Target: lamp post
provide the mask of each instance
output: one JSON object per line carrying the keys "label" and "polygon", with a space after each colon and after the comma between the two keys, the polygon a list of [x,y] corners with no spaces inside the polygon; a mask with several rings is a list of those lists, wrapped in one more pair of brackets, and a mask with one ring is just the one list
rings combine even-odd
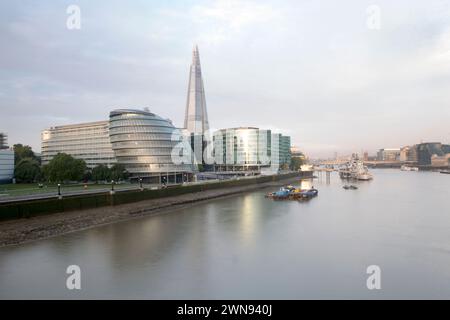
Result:
{"label": "lamp post", "polygon": [[142,178],[139,178],[140,189],[143,190],[142,182]]}
{"label": "lamp post", "polygon": [[114,188],[115,181],[113,179],[111,182],[111,189],[110,193],[113,194],[115,193]]}
{"label": "lamp post", "polygon": [[58,188],[58,198],[61,199],[62,198],[61,191],[61,185],[59,182],[57,186]]}

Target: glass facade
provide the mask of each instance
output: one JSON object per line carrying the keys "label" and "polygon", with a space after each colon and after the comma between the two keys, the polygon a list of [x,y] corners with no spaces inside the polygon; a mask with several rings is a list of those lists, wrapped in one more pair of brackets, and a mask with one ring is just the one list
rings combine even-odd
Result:
{"label": "glass facade", "polygon": [[124,165],[126,169],[131,175],[131,179],[137,179],[142,178],[145,182],[156,183],[178,183],[190,179],[193,171],[193,165],[190,163],[174,163],[172,156],[173,152],[177,150],[179,144],[183,137],[181,130],[175,128],[171,122],[147,111],[123,109],[110,112],[110,120],[109,129],[110,139],[117,162]]}
{"label": "glass facade", "polygon": [[14,151],[5,149],[4,150],[0,150],[0,183],[9,183],[12,181],[14,174]]}
{"label": "glass facade", "polygon": [[42,164],[46,164],[50,161],[59,153],[67,153],[75,158],[84,160],[89,169],[101,164],[110,166],[116,162],[109,136],[109,121],[102,121],[100,122],[95,122],[82,124],[61,126],[57,126],[43,131],[41,136],[42,146]]}
{"label": "glass facade", "polygon": [[286,168],[290,165],[291,159],[291,140],[289,136],[285,136],[281,134],[272,134],[272,142],[274,147],[278,147],[273,149],[279,154],[277,155],[274,154],[272,158],[274,160],[272,161],[277,161],[278,166],[282,169],[288,169]]}
{"label": "glass facade", "polygon": [[279,134],[272,134],[270,130],[262,130],[258,128],[248,127],[224,129],[215,132],[213,138],[215,167],[217,171],[240,171],[245,170],[254,171],[258,171],[262,168],[275,165],[278,169],[278,165],[290,162],[290,137],[283,136]]}
{"label": "glass facade", "polygon": [[5,134],[0,132],[0,150],[7,149],[8,149],[7,139],[7,135]]}

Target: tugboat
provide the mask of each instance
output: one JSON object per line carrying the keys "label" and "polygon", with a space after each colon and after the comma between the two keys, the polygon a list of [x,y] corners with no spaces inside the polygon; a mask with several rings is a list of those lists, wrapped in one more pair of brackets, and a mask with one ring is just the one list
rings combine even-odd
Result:
{"label": "tugboat", "polygon": [[265,198],[269,198],[275,200],[308,200],[318,195],[318,190],[313,187],[309,189],[301,189],[290,186],[286,186],[279,189],[278,191],[266,194]]}
{"label": "tugboat", "polygon": [[339,170],[339,174],[341,179],[352,179],[366,181],[373,179],[373,176],[369,173],[368,168],[364,165],[362,161],[355,157],[353,157],[344,167]]}
{"label": "tugboat", "polygon": [[284,200],[288,199],[292,191],[292,190],[285,187],[283,187],[278,190],[278,191],[267,194],[266,197],[269,198],[276,200]]}

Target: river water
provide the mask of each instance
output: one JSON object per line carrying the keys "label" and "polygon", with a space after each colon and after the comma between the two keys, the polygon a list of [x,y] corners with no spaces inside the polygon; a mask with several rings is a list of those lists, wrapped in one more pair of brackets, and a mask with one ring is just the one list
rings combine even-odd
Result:
{"label": "river water", "polygon": [[[450,176],[431,172],[403,172],[393,169],[373,170],[374,181],[357,183],[359,190],[344,190],[342,182],[334,172],[328,182],[325,176],[312,182],[319,191],[319,197],[303,203],[287,201],[275,202],[263,197],[265,193],[274,189],[262,190],[197,204],[167,213],[91,229],[22,245],[0,249],[0,298],[53,298],[72,299],[76,298],[215,299],[264,299],[347,298],[375,299],[384,298],[450,298]],[[66,285],[66,267],[77,264],[81,270],[81,290],[67,290]],[[366,283],[368,276],[367,267],[371,265],[378,265],[381,271],[381,290],[368,290]]]}

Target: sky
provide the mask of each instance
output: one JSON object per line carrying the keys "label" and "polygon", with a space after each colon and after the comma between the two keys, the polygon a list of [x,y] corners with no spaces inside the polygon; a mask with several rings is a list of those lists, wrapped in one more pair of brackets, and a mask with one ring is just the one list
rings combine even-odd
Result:
{"label": "sky", "polygon": [[[9,144],[20,143],[31,145],[35,151],[40,152],[40,131],[52,126],[102,120],[107,120],[110,111],[117,108],[147,108],[160,116],[171,119],[176,126],[182,127],[186,101],[189,68],[193,45],[199,46],[210,126],[215,129],[242,126],[254,126],[277,131],[291,136],[293,145],[298,146],[311,157],[322,157],[366,151],[372,154],[379,148],[399,147],[425,141],[450,142],[450,1],[375,1],[322,1],[318,0],[264,1],[209,0],[205,1],[99,0],[94,1],[22,0],[1,0],[0,8],[0,131],[9,134]],[[72,4],[80,9],[79,28],[68,28],[67,23],[75,21],[73,11],[67,11]]]}

